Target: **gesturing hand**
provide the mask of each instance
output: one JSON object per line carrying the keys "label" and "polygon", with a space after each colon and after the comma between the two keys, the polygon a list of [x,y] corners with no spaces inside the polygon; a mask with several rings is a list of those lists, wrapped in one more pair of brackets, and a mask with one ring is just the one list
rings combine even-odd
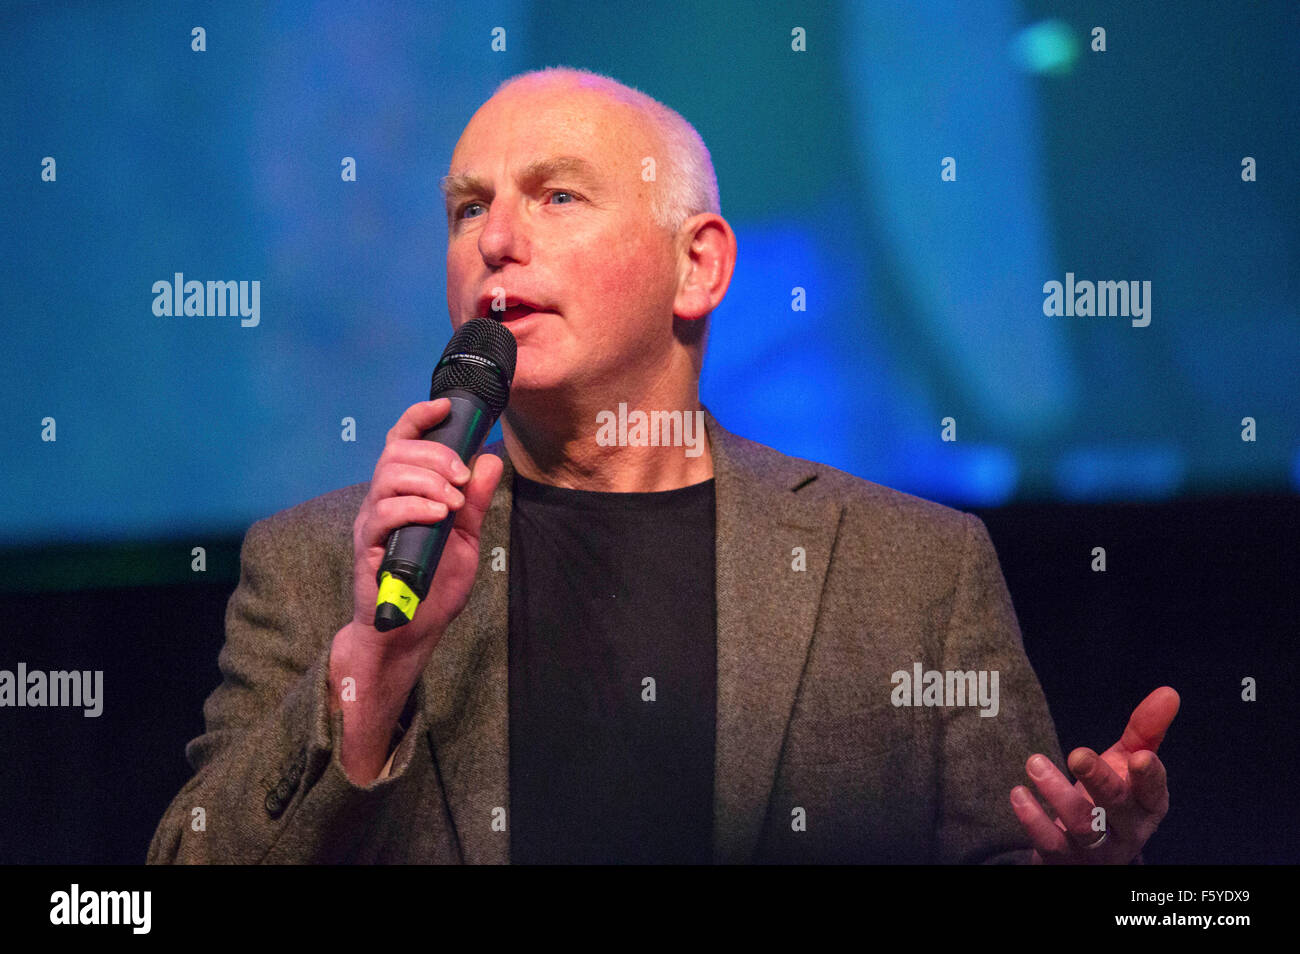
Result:
{"label": "gesturing hand", "polygon": [[[1028,758],[1026,769],[1036,788],[1057,813],[1053,822],[1024,785],[1011,789],[1011,806],[1034,845],[1033,864],[1125,864],[1136,858],[1170,808],[1165,767],[1155,754],[1180,706],[1180,697],[1174,689],[1165,685],[1149,694],[1134,710],[1119,741],[1099,755],[1085,746],[1072,751],[1066,763],[1078,781],[1072,786],[1062,772],[1040,753]],[[1105,830],[1100,832],[1093,828],[1094,805],[1105,810]]]}

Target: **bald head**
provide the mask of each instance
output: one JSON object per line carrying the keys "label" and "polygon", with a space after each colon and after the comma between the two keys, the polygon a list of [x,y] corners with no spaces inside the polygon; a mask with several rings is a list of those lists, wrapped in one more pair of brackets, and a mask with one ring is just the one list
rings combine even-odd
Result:
{"label": "bald head", "polygon": [[634,112],[633,124],[644,134],[647,151],[638,159],[644,179],[647,159],[653,160],[655,186],[650,195],[651,216],[658,226],[674,234],[690,216],[705,212],[721,214],[719,191],[710,153],[696,129],[678,113],[642,92],[601,74],[570,67],[551,67],[520,74],[506,80],[497,87],[494,97],[510,90],[532,90],[554,92],[571,91],[580,95],[598,96]]}

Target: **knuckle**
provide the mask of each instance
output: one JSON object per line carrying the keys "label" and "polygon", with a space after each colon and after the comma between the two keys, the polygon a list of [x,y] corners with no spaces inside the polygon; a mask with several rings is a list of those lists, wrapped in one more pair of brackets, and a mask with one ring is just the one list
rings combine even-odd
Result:
{"label": "knuckle", "polygon": [[445,447],[444,452],[441,457],[442,471],[443,475],[447,477],[453,476],[459,469],[463,465],[458,454],[454,450],[449,447]]}

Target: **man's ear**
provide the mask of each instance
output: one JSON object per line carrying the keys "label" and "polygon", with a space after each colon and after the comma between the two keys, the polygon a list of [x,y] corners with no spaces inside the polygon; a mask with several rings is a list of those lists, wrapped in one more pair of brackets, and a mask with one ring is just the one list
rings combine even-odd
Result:
{"label": "man's ear", "polygon": [[678,235],[678,286],[673,308],[675,317],[689,321],[696,321],[709,315],[725,297],[734,269],[737,252],[736,238],[729,224],[718,214],[702,213],[687,219]]}

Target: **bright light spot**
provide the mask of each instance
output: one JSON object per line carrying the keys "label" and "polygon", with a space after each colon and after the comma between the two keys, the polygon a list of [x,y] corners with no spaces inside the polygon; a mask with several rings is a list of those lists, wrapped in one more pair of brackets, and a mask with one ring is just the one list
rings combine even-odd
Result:
{"label": "bright light spot", "polygon": [[1038,74],[1061,75],[1070,72],[1079,54],[1078,44],[1070,27],[1061,20],[1045,20],[1024,29],[1012,40],[1011,49],[1013,60],[1025,71]]}

